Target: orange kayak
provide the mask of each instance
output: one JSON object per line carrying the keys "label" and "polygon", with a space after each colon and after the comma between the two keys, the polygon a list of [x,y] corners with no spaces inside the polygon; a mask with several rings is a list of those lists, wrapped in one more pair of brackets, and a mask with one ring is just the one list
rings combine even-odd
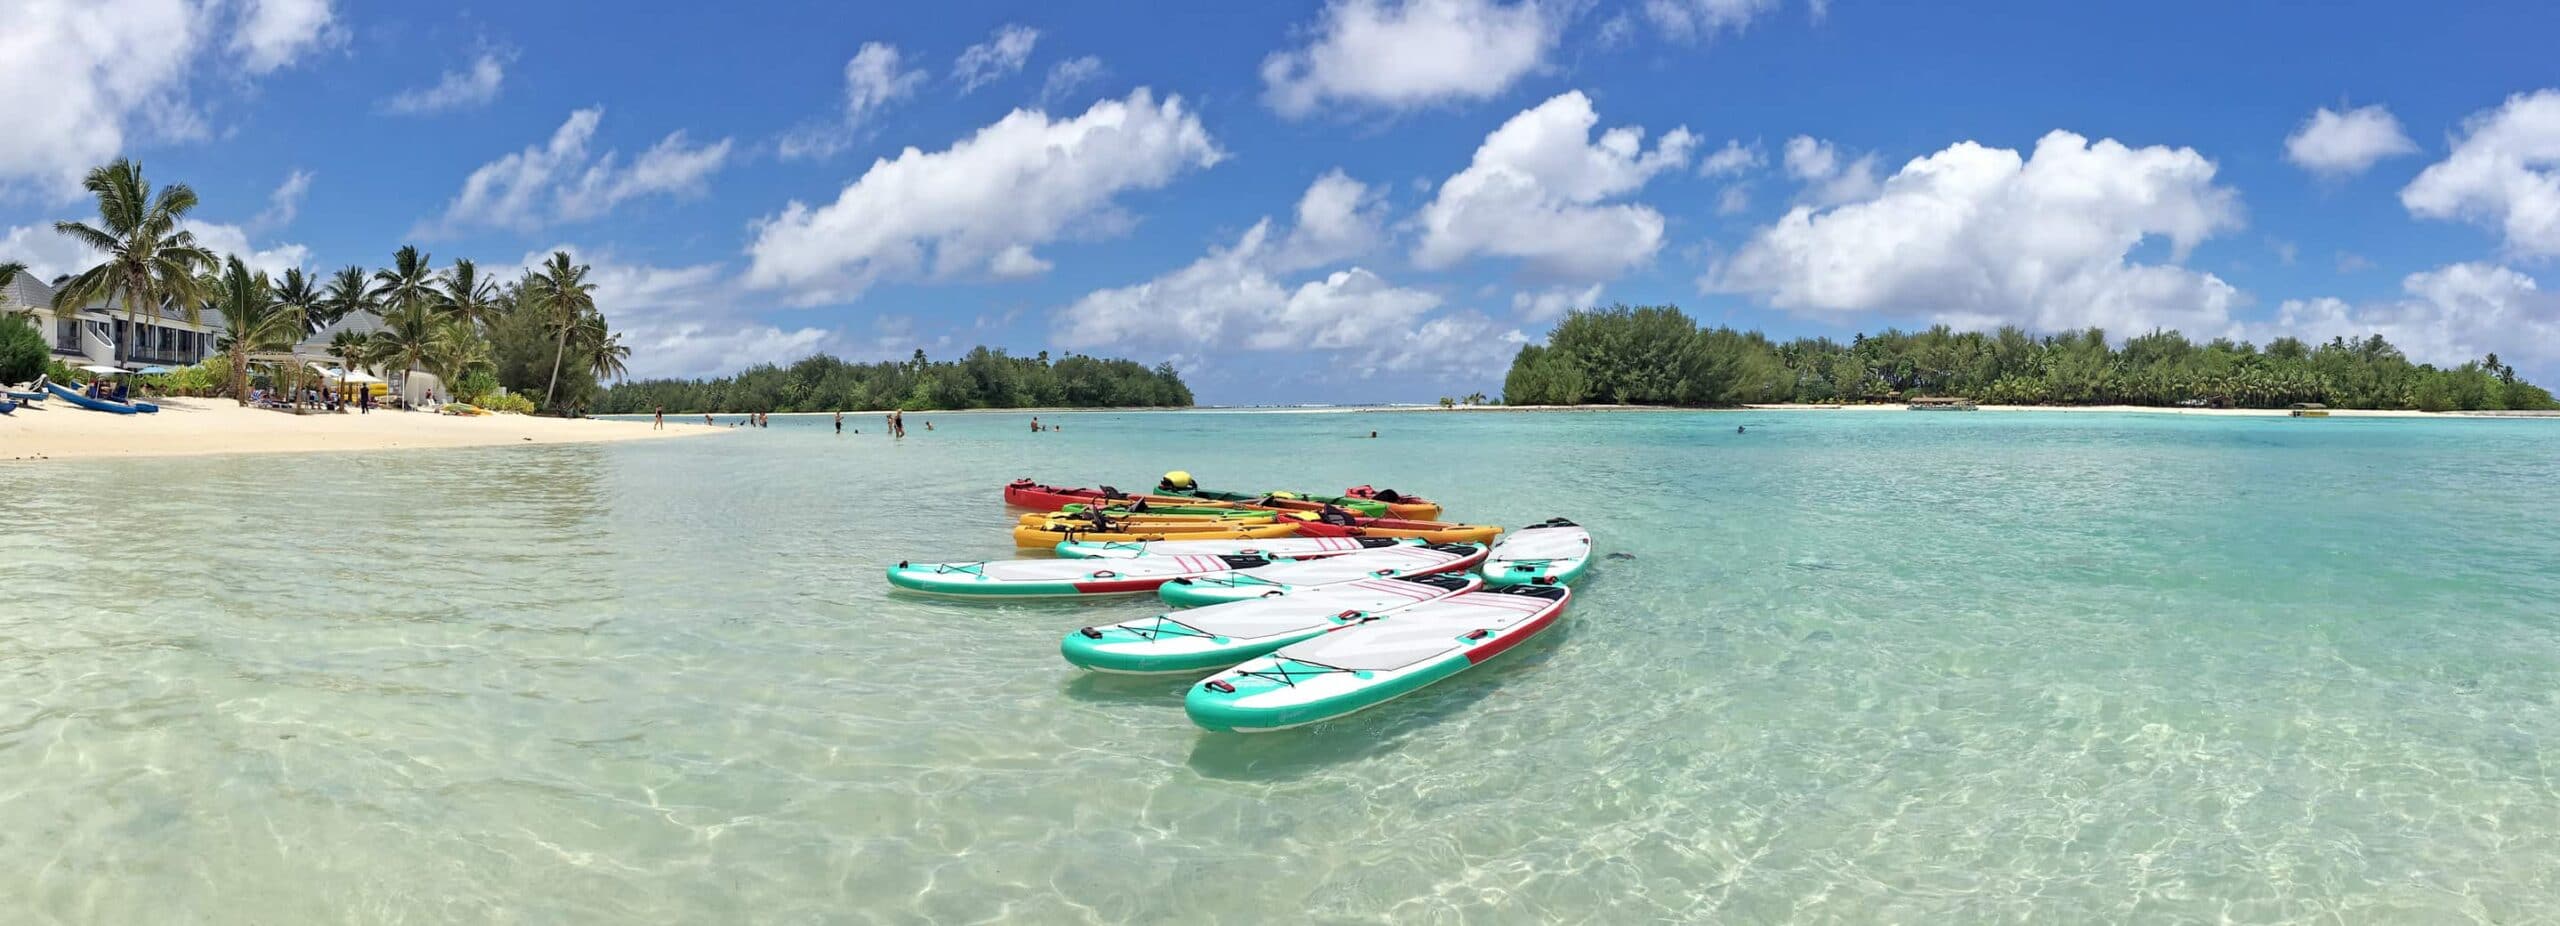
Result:
{"label": "orange kayak", "polygon": [[1298,531],[1303,524],[1294,522],[1250,525],[1215,525],[1196,530],[1170,529],[1160,525],[1143,525],[1118,531],[1098,531],[1076,530],[1061,521],[1047,524],[1019,523],[1012,532],[1018,546],[1026,548],[1048,548],[1064,541],[1105,542],[1149,542],[1169,540],[1248,540],[1288,536]]}

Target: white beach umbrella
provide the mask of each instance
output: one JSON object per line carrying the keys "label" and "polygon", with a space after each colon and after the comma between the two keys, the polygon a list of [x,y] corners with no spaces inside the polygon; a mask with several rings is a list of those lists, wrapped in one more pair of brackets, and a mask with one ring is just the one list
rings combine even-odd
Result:
{"label": "white beach umbrella", "polygon": [[103,375],[123,375],[126,371],[120,368],[102,365],[93,364],[80,367],[82,371]]}
{"label": "white beach umbrella", "polygon": [[345,381],[349,383],[360,384],[368,384],[385,382],[381,379],[358,371],[346,374]]}

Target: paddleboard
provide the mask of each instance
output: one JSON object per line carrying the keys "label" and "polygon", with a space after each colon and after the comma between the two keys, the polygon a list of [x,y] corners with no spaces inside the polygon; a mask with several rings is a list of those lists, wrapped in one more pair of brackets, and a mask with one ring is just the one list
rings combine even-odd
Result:
{"label": "paddleboard", "polygon": [[1071,558],[1131,558],[1145,556],[1190,554],[1283,556],[1298,559],[1312,559],[1391,547],[1421,545],[1423,540],[1408,538],[1306,538],[1294,536],[1261,540],[1174,540],[1127,542],[1123,541],[1062,541],[1054,549],[1059,556]]}
{"label": "paddleboard", "polygon": [[1196,724],[1213,731],[1260,732],[1285,729],[1342,717],[1416,691],[1494,657],[1551,626],[1571,599],[1564,586],[1510,586],[1454,595],[1402,609],[1390,619],[1364,623],[1290,645],[1217,674],[1187,690],[1185,711]]}
{"label": "paddleboard", "polygon": [[1066,560],[1020,560],[960,563],[916,564],[902,561],[886,571],[889,582],[900,588],[932,594],[966,597],[1051,597],[1149,592],[1171,579],[1204,576],[1268,565],[1274,561],[1262,557],[1178,555],[1123,561]]}
{"label": "paddleboard", "polygon": [[1557,518],[1507,534],[1494,544],[1482,569],[1489,583],[1496,586],[1517,585],[1551,585],[1569,583],[1579,578],[1589,567],[1592,552],[1590,536],[1586,530],[1566,519]]}
{"label": "paddleboard", "polygon": [[1482,561],[1487,548],[1479,544],[1433,544],[1418,546],[1393,547],[1307,561],[1289,561],[1243,571],[1180,578],[1163,583],[1158,589],[1159,597],[1177,607],[1191,607],[1252,598],[1277,597],[1306,589],[1365,579],[1469,570]]}
{"label": "paddleboard", "polygon": [[1068,663],[1096,671],[1121,674],[1203,673],[1220,669],[1320,634],[1389,617],[1406,608],[1483,587],[1481,578],[1467,573],[1445,573],[1414,577],[1358,580],[1276,598],[1244,600],[1167,613],[1111,625],[1082,628],[1064,635],[1061,651]]}

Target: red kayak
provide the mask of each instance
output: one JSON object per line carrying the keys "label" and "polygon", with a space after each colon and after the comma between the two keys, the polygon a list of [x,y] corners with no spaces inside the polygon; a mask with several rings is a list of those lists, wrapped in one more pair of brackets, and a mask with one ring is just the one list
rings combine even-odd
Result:
{"label": "red kayak", "polygon": [[1387,504],[1390,517],[1405,519],[1426,520],[1436,518],[1442,514],[1442,506],[1435,502],[1418,496],[1399,493],[1392,489],[1376,489],[1368,484],[1344,489],[1344,497]]}
{"label": "red kayak", "polygon": [[1217,502],[1193,498],[1120,492],[1111,488],[1060,487],[1040,484],[1026,478],[1009,483],[1004,490],[1004,500],[1009,505],[1047,511],[1059,510],[1069,505],[1124,504],[1143,499],[1151,505],[1218,506]]}

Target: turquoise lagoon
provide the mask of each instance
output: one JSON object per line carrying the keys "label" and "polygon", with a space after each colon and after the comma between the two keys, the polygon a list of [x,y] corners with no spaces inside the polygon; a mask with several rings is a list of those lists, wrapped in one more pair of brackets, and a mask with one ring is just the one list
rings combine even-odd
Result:
{"label": "turquoise lagoon", "polygon": [[[862,415],[841,438],[814,416],[694,440],[434,452],[213,457],[0,466],[0,906],[13,922],[2257,922],[2514,922],[2552,918],[2560,873],[2560,421],[2267,419],[2087,414],[1190,412],[1047,414],[1063,432],[1031,435],[1025,413],[916,414],[902,442]],[[981,605],[890,594],[881,571],[894,560],[1011,557],[998,486],[1016,476],[1139,487],[1173,467],[1228,488],[1333,488],[1363,482],[1427,492],[1465,521],[1581,520],[1608,551],[1559,629],[1447,684],[1343,722],[1258,738],[1198,732],[1180,711],[1183,681],[1082,677],[1055,654],[1062,632],[1147,613],[1153,600]]]}

